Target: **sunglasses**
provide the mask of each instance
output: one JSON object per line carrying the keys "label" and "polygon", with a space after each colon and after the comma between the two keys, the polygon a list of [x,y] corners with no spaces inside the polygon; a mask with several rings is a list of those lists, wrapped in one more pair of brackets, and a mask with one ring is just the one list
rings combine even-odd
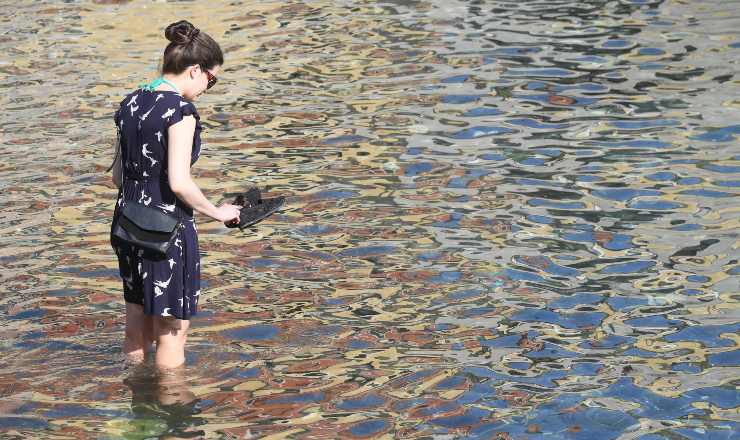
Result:
{"label": "sunglasses", "polygon": [[202,67],[202,70],[206,73],[207,77],[207,86],[206,90],[210,89],[211,88],[217,83],[218,79],[217,77],[212,74],[206,69]]}

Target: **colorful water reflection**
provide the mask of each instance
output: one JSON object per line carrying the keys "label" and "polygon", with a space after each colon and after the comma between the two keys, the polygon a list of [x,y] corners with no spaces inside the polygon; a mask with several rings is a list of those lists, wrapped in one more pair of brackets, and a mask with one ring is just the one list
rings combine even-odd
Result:
{"label": "colorful water reflection", "polygon": [[[469,2],[449,1],[233,2],[24,2],[1,18],[2,74],[0,260],[2,358],[0,362],[0,431],[4,438],[236,438],[737,439],[739,399],[738,247],[740,167],[737,60],[740,53],[739,23],[733,2],[636,1]],[[290,198],[286,210],[243,234],[208,222],[200,223],[204,284],[201,314],[193,322],[186,371],[174,380],[122,363],[123,300],[107,233],[115,189],[103,173],[113,155],[112,107],[128,89],[155,75],[166,23],[188,18],[222,42],[228,60],[217,87],[199,102],[206,144],[195,174],[214,201],[251,183]]]}

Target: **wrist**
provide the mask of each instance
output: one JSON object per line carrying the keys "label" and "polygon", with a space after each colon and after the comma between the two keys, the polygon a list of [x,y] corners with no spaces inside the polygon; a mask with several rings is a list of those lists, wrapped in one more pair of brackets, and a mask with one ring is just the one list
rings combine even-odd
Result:
{"label": "wrist", "polygon": [[208,213],[204,213],[207,215],[212,219],[216,221],[221,221],[220,218],[220,212],[218,208],[209,202],[209,208]]}

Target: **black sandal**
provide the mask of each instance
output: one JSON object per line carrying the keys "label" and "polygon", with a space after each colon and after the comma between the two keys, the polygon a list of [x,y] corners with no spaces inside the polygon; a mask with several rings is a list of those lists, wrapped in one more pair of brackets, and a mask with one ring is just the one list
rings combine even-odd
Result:
{"label": "black sandal", "polygon": [[242,230],[258,223],[273,214],[284,204],[285,200],[284,196],[262,199],[261,193],[257,187],[251,187],[243,194],[238,194],[234,202],[234,205],[242,206],[240,213],[240,219],[238,223],[229,224],[225,225],[230,228],[238,227]]}

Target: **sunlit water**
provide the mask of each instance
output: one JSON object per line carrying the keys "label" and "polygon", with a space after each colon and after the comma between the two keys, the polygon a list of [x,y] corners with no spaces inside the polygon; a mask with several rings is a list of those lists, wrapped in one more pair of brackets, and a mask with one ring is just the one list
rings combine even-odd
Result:
{"label": "sunlit water", "polygon": [[[739,111],[740,5],[737,1],[443,1],[425,2],[91,2],[17,2],[4,4],[0,24],[0,244],[0,434],[4,438],[156,438],[166,433],[212,438],[418,438],[729,439],[738,437],[740,219]],[[187,381],[164,402],[157,395],[161,380],[122,363],[123,296],[107,234],[115,191],[104,171],[113,156],[113,108],[131,88],[154,77],[164,42],[163,27],[186,17],[222,42],[227,61],[217,87],[197,103],[204,121],[204,152],[194,172],[208,196],[216,202],[252,183],[289,199],[285,209],[257,228],[239,233],[200,218],[204,292],[188,345]],[[168,405],[178,396],[191,405]]]}

